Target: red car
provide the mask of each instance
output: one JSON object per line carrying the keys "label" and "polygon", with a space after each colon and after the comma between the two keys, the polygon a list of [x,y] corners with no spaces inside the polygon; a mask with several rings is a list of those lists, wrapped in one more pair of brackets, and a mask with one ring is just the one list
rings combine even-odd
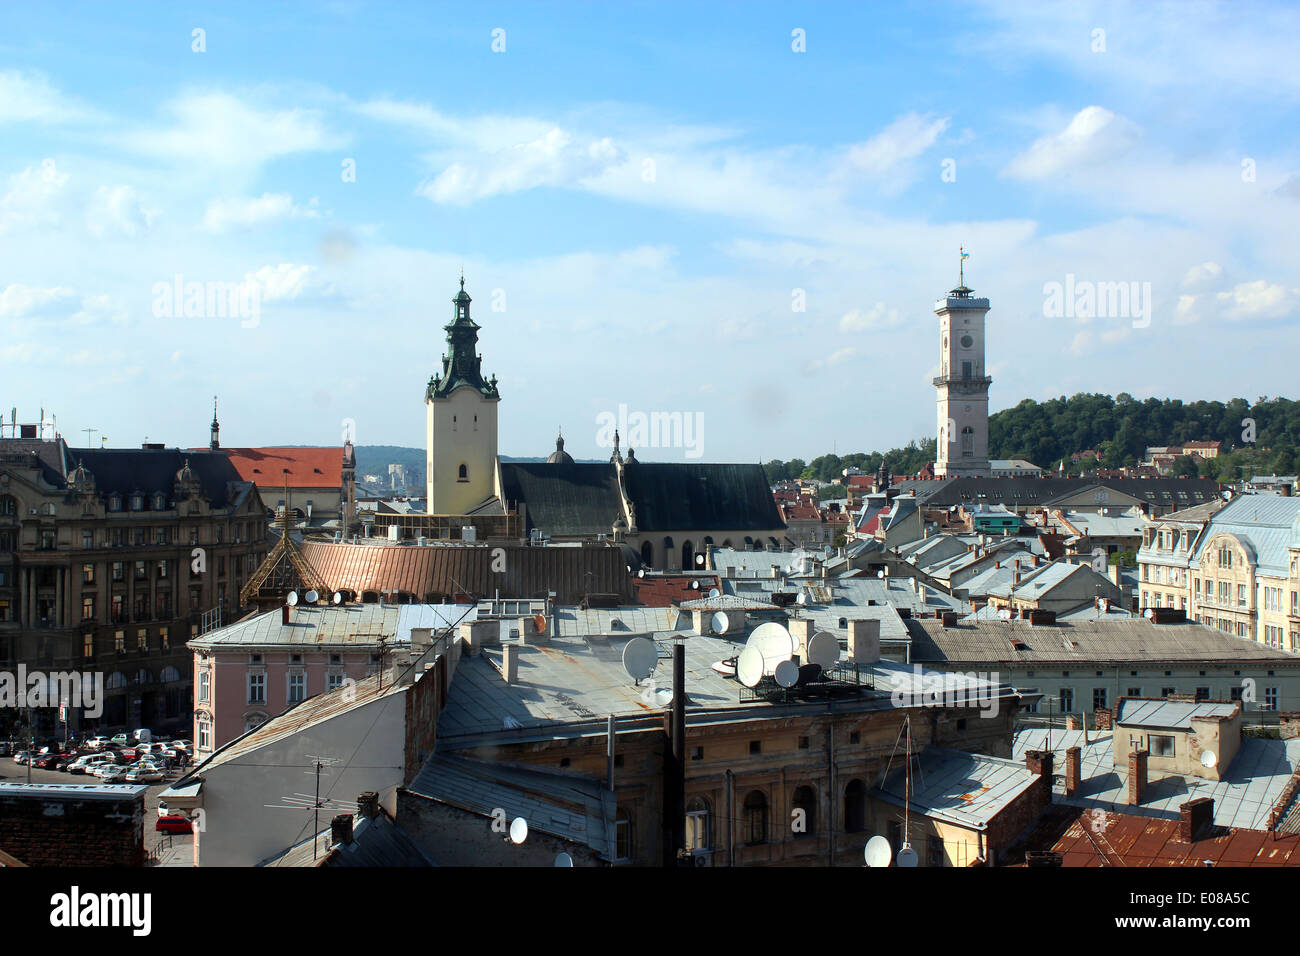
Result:
{"label": "red car", "polygon": [[186,816],[160,816],[157,820],[155,827],[156,831],[171,833],[191,834],[193,830],[191,821]]}

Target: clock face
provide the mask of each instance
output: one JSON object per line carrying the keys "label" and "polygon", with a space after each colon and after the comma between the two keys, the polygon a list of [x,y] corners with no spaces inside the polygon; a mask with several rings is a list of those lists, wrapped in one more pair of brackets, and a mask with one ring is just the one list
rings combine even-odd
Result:
{"label": "clock face", "polygon": [[968,335],[963,335],[960,340],[961,348],[968,349],[973,346],[973,338]]}

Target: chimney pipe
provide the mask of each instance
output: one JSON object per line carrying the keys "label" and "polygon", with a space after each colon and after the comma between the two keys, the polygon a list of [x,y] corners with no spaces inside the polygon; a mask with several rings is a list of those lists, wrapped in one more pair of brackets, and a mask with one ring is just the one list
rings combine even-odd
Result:
{"label": "chimney pipe", "polygon": [[287,627],[290,623],[290,606],[287,604],[282,605],[282,625]]}
{"label": "chimney pipe", "polygon": [[353,840],[353,815],[344,813],[334,816],[331,822],[331,843],[335,846],[351,844]]}
{"label": "chimney pipe", "polygon": [[665,741],[664,762],[663,856],[662,865],[668,867],[680,864],[679,855],[685,848],[685,645],[680,643],[674,646],[673,669],[673,696],[666,718],[667,737]]}
{"label": "chimney pipe", "polygon": [[361,793],[358,797],[358,809],[361,815],[369,819],[377,817],[379,813],[379,797],[377,791],[368,791]]}

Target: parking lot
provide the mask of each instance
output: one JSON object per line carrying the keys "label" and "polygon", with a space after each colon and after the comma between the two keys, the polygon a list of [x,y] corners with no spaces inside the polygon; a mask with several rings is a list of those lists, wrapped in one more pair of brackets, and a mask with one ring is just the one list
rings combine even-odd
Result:
{"label": "parking lot", "polygon": [[[146,785],[145,803],[144,844],[146,853],[153,856],[162,848],[164,859],[189,861],[193,840],[193,834],[168,834],[157,831],[155,827],[158,816],[159,795],[175,780],[179,778],[181,772],[174,769],[167,773],[167,779],[161,783]],[[30,771],[30,782],[34,784],[97,785],[101,782],[93,776],[41,769],[33,767]],[[14,763],[11,756],[0,757],[0,781],[11,783],[27,783],[29,767]]]}

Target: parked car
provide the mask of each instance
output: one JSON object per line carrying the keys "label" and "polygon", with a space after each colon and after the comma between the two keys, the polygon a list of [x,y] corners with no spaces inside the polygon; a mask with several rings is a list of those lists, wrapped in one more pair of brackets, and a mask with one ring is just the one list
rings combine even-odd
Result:
{"label": "parked car", "polygon": [[114,765],[115,761],[111,755],[106,753],[97,753],[81,757],[76,760],[67,768],[70,773],[77,774],[87,774],[97,767]]}
{"label": "parked car", "polygon": [[29,762],[32,755],[30,751],[23,750],[25,751],[20,751],[14,755],[13,760],[14,763],[20,765],[25,765]]}
{"label": "parked car", "polygon": [[164,780],[164,775],[162,771],[151,765],[139,765],[126,772],[125,778],[128,783],[156,783]]}
{"label": "parked car", "polygon": [[10,755],[11,747],[8,741],[0,741],[0,757]]}
{"label": "parked car", "polygon": [[110,740],[110,743],[120,746],[125,746],[132,742],[130,738],[126,733],[115,734]]}
{"label": "parked car", "polygon": [[192,823],[188,817],[180,815],[159,816],[154,829],[161,832],[189,834],[193,832]]}
{"label": "parked car", "polygon": [[144,728],[134,730],[131,737],[135,742],[144,743],[148,743],[152,742],[153,738],[152,732],[148,729]]}
{"label": "parked car", "polygon": [[129,772],[128,768],[116,765],[108,765],[98,769],[96,774],[101,781],[105,783],[115,783],[122,782],[126,777]]}
{"label": "parked car", "polygon": [[174,739],[170,743],[171,747],[181,750],[192,751],[193,747],[192,743],[189,739]]}
{"label": "parked car", "polygon": [[66,762],[71,755],[59,753],[40,754],[33,763],[33,766],[42,769],[61,769],[60,765]]}
{"label": "parked car", "polygon": [[86,742],[86,746],[91,749],[96,750],[101,749],[110,742],[110,738],[101,735],[97,735],[89,738]]}

